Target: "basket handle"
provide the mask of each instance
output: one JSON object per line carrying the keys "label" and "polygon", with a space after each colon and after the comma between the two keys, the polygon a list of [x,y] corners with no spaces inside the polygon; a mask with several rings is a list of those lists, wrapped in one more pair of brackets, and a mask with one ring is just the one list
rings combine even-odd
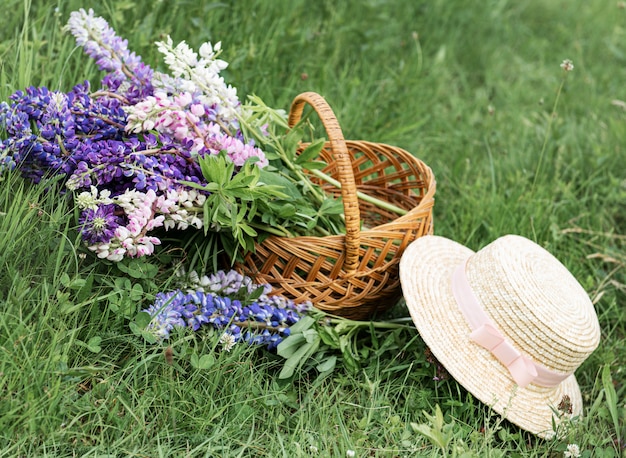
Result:
{"label": "basket handle", "polygon": [[348,272],[355,272],[359,263],[360,235],[360,215],[358,199],[351,158],[341,129],[337,119],[331,108],[322,96],[314,92],[304,92],[294,98],[291,107],[288,120],[289,127],[295,126],[301,119],[305,103],[311,105],[318,115],[328,136],[333,156],[337,164],[338,178],[341,185],[345,219],[345,251],[344,270]]}

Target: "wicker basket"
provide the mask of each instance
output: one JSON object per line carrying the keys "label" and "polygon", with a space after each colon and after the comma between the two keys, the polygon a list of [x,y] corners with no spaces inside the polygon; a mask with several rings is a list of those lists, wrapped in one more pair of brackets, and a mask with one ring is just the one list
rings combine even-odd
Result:
{"label": "wicker basket", "polygon": [[[401,256],[407,245],[418,237],[432,232],[432,212],[436,183],[430,168],[407,152],[396,147],[363,141],[346,141],[333,111],[321,96],[312,92],[306,92],[293,99],[288,123],[292,127],[300,121],[305,104],[310,104],[320,117],[329,139],[319,156],[328,165],[322,171],[341,183],[340,189],[312,177],[325,191],[343,197],[346,230],[345,234],[321,237],[302,236],[290,238],[272,236],[257,244],[254,253],[248,253],[243,262],[236,264],[235,268],[260,283],[270,283],[275,292],[298,302],[311,301],[315,307],[332,314],[354,319],[365,319],[394,305],[401,295],[398,266]],[[403,217],[359,199],[357,191],[391,203],[408,211]]]}

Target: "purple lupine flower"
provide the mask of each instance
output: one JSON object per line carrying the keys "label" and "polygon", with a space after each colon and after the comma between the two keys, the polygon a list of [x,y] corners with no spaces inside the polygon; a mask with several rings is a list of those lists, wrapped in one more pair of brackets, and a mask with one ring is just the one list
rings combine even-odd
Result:
{"label": "purple lupine flower", "polygon": [[115,214],[115,206],[111,204],[107,205],[99,205],[96,209],[88,208],[83,211],[79,219],[79,224],[81,228],[81,234],[83,239],[89,244],[108,243],[114,237],[116,228],[119,227],[119,219]]}
{"label": "purple lupine flower", "polygon": [[86,54],[93,58],[100,69],[109,73],[102,81],[104,88],[108,91],[119,94],[127,99],[130,104],[134,103],[152,94],[153,90],[152,82],[153,72],[150,67],[141,62],[141,58],[134,53],[129,51],[127,41],[117,36],[115,32],[103,18],[95,16],[92,9],[87,10],[81,9],[71,13],[68,23],[67,28],[75,38],[78,45],[83,47]]}
{"label": "purple lupine flower", "polygon": [[105,140],[122,140],[126,123],[126,114],[122,108],[121,100],[110,97],[92,97],[89,93],[90,85],[87,80],[82,84],[76,85],[68,94],[68,100],[75,118],[76,131],[92,141]]}
{"label": "purple lupine flower", "polygon": [[[39,182],[44,174],[72,175],[88,153],[92,151],[98,141],[121,139],[124,132],[125,114],[117,101],[90,98],[87,93],[89,88],[88,83],[76,86],[67,94],[56,91],[51,91],[44,87],[30,87],[23,91],[17,91],[10,98],[13,103],[0,105],[0,126],[7,134],[7,139],[3,141],[6,156],[11,155],[14,163],[19,164],[23,175],[35,182]],[[90,180],[86,178],[78,181],[85,186],[90,186]],[[90,168],[88,163],[80,166],[83,171]]]}
{"label": "purple lupine flower", "polygon": [[15,166],[15,162],[13,158],[9,153],[8,149],[2,140],[0,143],[0,177],[4,171],[8,170],[12,170]]}

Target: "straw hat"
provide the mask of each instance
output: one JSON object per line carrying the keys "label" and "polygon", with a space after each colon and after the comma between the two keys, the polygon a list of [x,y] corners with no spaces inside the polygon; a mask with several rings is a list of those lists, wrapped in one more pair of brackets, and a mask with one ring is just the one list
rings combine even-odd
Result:
{"label": "straw hat", "polygon": [[585,291],[572,275],[555,257],[533,242],[520,236],[508,235],[496,240],[476,253],[454,241],[438,236],[424,236],[411,243],[403,255],[400,264],[400,278],[405,299],[412,318],[421,336],[432,352],[453,378],[478,399],[518,426],[542,437],[551,436],[553,415],[557,424],[564,417],[553,414],[571,408],[571,415],[580,415],[582,411],[582,398],[574,372],[599,344],[600,330],[594,307]]}

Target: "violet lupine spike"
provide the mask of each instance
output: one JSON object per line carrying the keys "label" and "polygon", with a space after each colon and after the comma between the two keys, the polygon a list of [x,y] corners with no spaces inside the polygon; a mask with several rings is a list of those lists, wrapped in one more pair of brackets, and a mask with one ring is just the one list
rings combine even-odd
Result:
{"label": "violet lupine spike", "polygon": [[88,136],[94,141],[99,140],[121,140],[125,134],[124,130],[127,122],[126,114],[121,107],[121,103],[118,99],[106,97],[93,98],[89,95],[90,85],[87,80],[82,84],[77,85],[68,93],[68,97],[72,112],[75,118],[76,128],[79,133],[83,135]]}
{"label": "violet lupine spike", "polygon": [[2,128],[7,132],[7,139],[3,142],[6,152],[11,151],[13,162],[21,167],[22,175],[38,183],[44,175],[57,174],[68,174],[72,172],[75,166],[72,156],[73,151],[79,143],[76,133],[74,120],[65,92],[51,91],[44,87],[39,88],[30,87],[23,91],[18,91],[9,97],[12,101],[11,105],[3,104],[0,108],[4,114],[2,116]]}
{"label": "violet lupine spike", "polygon": [[82,9],[72,12],[68,21],[67,28],[75,38],[77,45],[83,47],[86,54],[93,58],[100,69],[109,73],[102,81],[104,88],[125,98],[131,104],[136,102],[147,96],[151,95],[153,91],[152,81],[153,71],[150,67],[141,62],[141,58],[128,50],[128,41],[117,36],[115,32],[102,17],[96,17],[92,9],[86,10]]}
{"label": "violet lupine spike", "polygon": [[[150,314],[153,318],[147,329],[160,340],[169,339],[170,332],[176,327],[187,327],[195,331],[204,326],[210,326],[232,336],[233,342],[245,342],[252,345],[263,345],[272,351],[286,337],[290,334],[290,326],[298,322],[303,310],[291,300],[268,295],[264,300],[242,300],[232,297],[243,288],[253,291],[260,287],[269,293],[267,285],[255,285],[251,279],[232,270],[228,272],[219,271],[211,276],[211,289],[219,290],[221,293],[197,291],[184,293],[180,290],[157,294],[154,304],[144,311]],[[230,294],[224,292],[230,290]]]}
{"label": "violet lupine spike", "polygon": [[158,293],[153,304],[148,309],[142,310],[153,317],[147,329],[158,339],[161,340],[169,338],[171,331],[176,327],[186,327],[185,318],[190,312],[185,309],[184,305],[184,294],[178,290],[172,293]]}
{"label": "violet lupine spike", "polygon": [[[75,86],[68,94],[43,88],[30,87],[23,91],[18,91],[11,96],[12,104],[0,104],[0,128],[6,132],[8,138],[2,142],[6,157],[11,155],[13,164],[20,166],[23,175],[37,184],[45,173],[70,176],[78,170],[85,171],[90,167],[81,164],[97,145],[99,140],[121,139],[124,132],[125,114],[119,106],[119,102],[105,99],[93,99],[88,96],[88,83]],[[91,184],[90,180],[82,179],[74,188]]]}
{"label": "violet lupine spike", "polygon": [[11,170],[21,164],[23,157],[29,150],[29,144],[35,140],[36,136],[33,134],[28,116],[24,113],[14,109],[14,106],[9,106],[5,101],[0,104],[0,130],[7,132],[7,138],[0,143],[0,155],[2,167],[0,170],[2,172],[7,169]]}

